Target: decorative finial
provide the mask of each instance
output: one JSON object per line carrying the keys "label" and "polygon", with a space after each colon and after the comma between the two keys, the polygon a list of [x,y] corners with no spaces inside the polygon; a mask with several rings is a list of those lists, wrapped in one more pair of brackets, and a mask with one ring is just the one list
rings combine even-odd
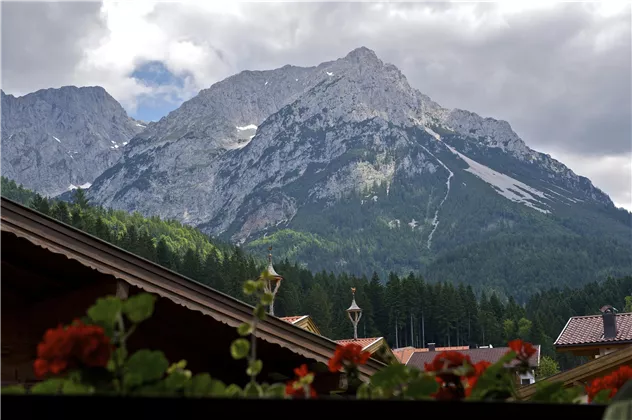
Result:
{"label": "decorative finial", "polygon": [[356,288],[352,287],[351,289],[352,293],[352,304],[347,310],[348,315],[354,327],[354,340],[357,340],[357,328],[362,315],[362,311],[360,307],[356,304],[355,300],[355,296]]}
{"label": "decorative finial", "polygon": [[269,314],[274,316],[274,299],[279,288],[281,283],[282,278],[275,270],[272,264],[272,253],[271,255],[272,246],[269,246],[269,250],[268,259],[269,262],[267,270],[267,276],[264,277],[264,291],[268,293],[272,294],[272,300],[269,306]]}

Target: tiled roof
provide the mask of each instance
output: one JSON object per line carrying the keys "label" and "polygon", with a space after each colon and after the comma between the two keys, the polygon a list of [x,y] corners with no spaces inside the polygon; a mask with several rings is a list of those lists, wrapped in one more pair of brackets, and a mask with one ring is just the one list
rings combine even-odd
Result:
{"label": "tiled roof", "polygon": [[608,340],[604,338],[603,318],[602,315],[595,315],[571,317],[554,344],[556,346],[563,346],[604,343],[613,342],[621,342],[632,341],[632,313],[616,314],[617,336]]}
{"label": "tiled roof", "polygon": [[292,324],[293,324],[306,317],[307,317],[307,315],[304,315],[300,316],[295,316],[283,317],[279,318],[281,319]]}
{"label": "tiled roof", "polygon": [[[495,363],[510,350],[508,347],[499,347],[495,348],[483,348],[458,350],[458,352],[469,356],[472,362],[475,363],[485,360],[491,363]],[[408,366],[412,366],[422,370],[424,370],[424,364],[432,362],[436,355],[441,353],[441,351],[435,351],[433,352],[427,351],[414,352],[407,363]],[[536,346],[536,353],[529,359],[529,365],[536,368],[539,364],[540,356],[540,344]],[[510,367],[516,364],[516,362],[510,363]]]}
{"label": "tiled roof", "polygon": [[375,343],[375,342],[381,338],[382,337],[374,337],[372,338],[358,338],[357,340],[351,339],[336,340],[337,343],[341,345],[345,345],[351,343],[355,343],[361,345],[363,349],[364,349]]}
{"label": "tiled roof", "polygon": [[[423,348],[406,347],[402,348],[394,349],[393,352],[398,361],[405,364],[409,360],[413,353],[422,352],[427,352],[430,350],[427,348]],[[465,350],[469,349],[469,346],[455,346],[451,347],[439,347],[434,350],[436,351],[458,351]]]}

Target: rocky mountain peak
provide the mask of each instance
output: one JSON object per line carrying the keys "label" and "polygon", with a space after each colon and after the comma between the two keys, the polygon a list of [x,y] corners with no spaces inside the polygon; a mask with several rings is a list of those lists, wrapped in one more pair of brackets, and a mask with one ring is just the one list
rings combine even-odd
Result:
{"label": "rocky mountain peak", "polygon": [[344,60],[353,63],[357,65],[370,63],[375,64],[382,64],[382,62],[374,51],[366,47],[362,46],[349,52],[343,59]]}
{"label": "rocky mountain peak", "polygon": [[87,87],[65,86],[60,88],[43,89],[23,96],[2,95],[2,174],[19,183],[44,195],[55,196],[78,186],[89,187],[96,177],[118,160],[130,139],[144,129],[145,125],[128,117],[122,106],[100,86]]}

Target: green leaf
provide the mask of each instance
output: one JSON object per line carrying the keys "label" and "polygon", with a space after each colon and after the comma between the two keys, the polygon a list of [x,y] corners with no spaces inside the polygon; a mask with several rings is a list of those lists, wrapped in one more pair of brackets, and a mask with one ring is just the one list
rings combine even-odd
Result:
{"label": "green leaf", "polygon": [[211,376],[207,373],[201,373],[203,374],[198,374],[192,377],[190,381],[186,382],[184,386],[184,395],[190,397],[200,397],[209,395],[211,388],[212,380]]}
{"label": "green leaf", "polygon": [[176,371],[185,369],[187,364],[187,361],[185,360],[180,360],[179,362],[175,363],[174,363],[167,369],[167,373],[170,374]]}
{"label": "green leaf", "polygon": [[231,384],[225,389],[224,394],[225,396],[230,397],[237,397],[241,395],[243,391],[240,387],[234,384]]}
{"label": "green leaf", "polygon": [[261,372],[263,364],[261,360],[251,360],[247,369],[247,375],[250,376],[255,376],[259,374]]}
{"label": "green leaf", "polygon": [[265,320],[267,315],[266,312],[265,307],[262,305],[260,304],[255,307],[254,313],[257,318],[261,320]]}
{"label": "green leaf", "polygon": [[610,400],[610,389],[603,389],[597,393],[593,399],[593,403],[594,402],[599,404],[600,403],[604,404],[609,402]]}
{"label": "green leaf", "polygon": [[165,355],[160,351],[152,351],[144,349],[136,352],[128,359],[124,376],[124,382],[126,387],[132,387],[160,379],[165,373],[169,365]]}
{"label": "green leaf", "polygon": [[358,388],[356,392],[356,397],[359,399],[370,399],[371,397],[371,393],[370,384],[365,382],[361,384]]}
{"label": "green leaf", "polygon": [[31,388],[30,391],[33,394],[58,394],[60,391],[66,379],[58,378],[51,378],[38,383]]}
{"label": "green leaf", "polygon": [[118,316],[122,309],[123,304],[119,298],[112,296],[106,296],[106,297],[97,299],[96,303],[88,309],[87,314],[93,322],[97,323],[106,327],[107,328],[113,328]]}
{"label": "green leaf", "polygon": [[189,380],[189,376],[182,372],[178,371],[170,374],[165,378],[164,383],[165,389],[169,391],[178,391],[184,388],[184,387]]}
{"label": "green leaf", "polygon": [[238,360],[246,357],[250,349],[250,345],[249,341],[243,338],[240,338],[233,341],[230,348],[231,355],[234,359]]}
{"label": "green leaf", "polygon": [[572,403],[579,397],[582,387],[564,388],[564,383],[560,381],[556,381],[554,382],[540,382],[536,383],[536,391],[530,399],[530,401],[536,402],[557,403]]}
{"label": "green leaf", "polygon": [[23,385],[11,385],[0,388],[0,393],[3,394],[10,395],[21,394],[25,394],[26,390]]}
{"label": "green leaf", "polygon": [[66,380],[63,384],[61,389],[63,394],[76,395],[91,394],[95,391],[92,387],[79,383]]}
{"label": "green leaf", "polygon": [[505,400],[515,394],[515,386],[513,377],[509,370],[504,368],[504,364],[499,362],[486,369],[478,379],[473,389],[469,398],[473,400]]}
{"label": "green leaf", "polygon": [[371,380],[370,379],[372,385],[383,388],[390,389],[394,388],[403,383],[406,382],[409,376],[409,370],[405,365],[401,364],[393,365],[389,365],[372,375]]}
{"label": "green leaf", "polygon": [[248,323],[242,323],[237,329],[238,333],[242,336],[246,336],[252,333],[253,329],[252,325],[251,325]]}
{"label": "green leaf", "polygon": [[251,397],[259,397],[263,396],[263,392],[261,386],[255,382],[252,381],[248,383],[244,389],[244,393],[243,391],[244,396]]}
{"label": "green leaf", "polygon": [[270,303],[272,303],[274,296],[270,293],[266,292],[261,296],[260,303],[263,305],[270,305]]}
{"label": "green leaf", "polygon": [[139,323],[151,317],[153,313],[156,299],[154,295],[147,293],[141,293],[133,296],[124,301],[122,309],[128,319],[134,323]]}
{"label": "green leaf", "polygon": [[251,295],[257,291],[257,282],[250,280],[249,280],[245,282],[243,287],[243,291],[245,295]]}
{"label": "green leaf", "polygon": [[212,397],[218,397],[222,396],[227,395],[227,390],[226,386],[222,381],[216,380],[212,380],[210,387],[209,394]]}
{"label": "green leaf", "polygon": [[414,399],[418,399],[429,398],[431,394],[432,394],[438,391],[439,386],[434,377],[429,375],[425,375],[418,378],[413,379],[408,385],[403,395]]}
{"label": "green leaf", "polygon": [[284,398],[285,396],[285,385],[281,383],[276,383],[278,384],[273,384],[265,388],[264,395],[268,397],[277,398]]}

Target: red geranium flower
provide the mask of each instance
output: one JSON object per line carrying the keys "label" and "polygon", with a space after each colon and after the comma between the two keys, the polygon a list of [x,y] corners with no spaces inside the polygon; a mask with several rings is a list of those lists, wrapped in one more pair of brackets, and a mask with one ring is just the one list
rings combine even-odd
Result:
{"label": "red geranium flower", "polygon": [[588,396],[588,401],[591,402],[601,390],[609,390],[608,399],[612,398],[626,382],[632,378],[632,367],[628,366],[621,366],[619,369],[604,377],[593,380],[591,384],[585,388]]}
{"label": "red geranium flower", "polygon": [[311,372],[309,372],[306,364],[303,364],[299,367],[294,369],[294,373],[295,373],[297,377],[302,378],[309,374]]}
{"label": "red geranium flower", "polygon": [[534,346],[531,343],[525,342],[519,338],[508,343],[509,348],[516,353],[516,357],[519,361],[524,362],[528,362],[529,358],[535,354],[536,350]]}
{"label": "red geranium flower", "polygon": [[465,390],[465,396],[468,397],[471,395],[472,390],[476,384],[479,378],[492,363],[483,360],[473,365],[473,371],[469,375],[467,379],[467,387]]}
{"label": "red geranium flower", "polygon": [[85,325],[80,321],[76,321],[71,325],[65,328],[60,325],[56,328],[47,330],[37,349],[37,359],[33,365],[35,376],[42,377],[48,373],[59,374],[68,369],[79,367],[105,367],[110,358],[112,347],[110,340],[105,334],[103,328],[92,325]]}
{"label": "red geranium flower", "polygon": [[337,346],[334,356],[329,360],[328,367],[331,372],[337,372],[345,366],[350,367],[366,364],[371,355],[368,351],[363,351],[361,346],[355,343],[350,343],[344,346],[340,345]]}
{"label": "red geranium flower", "polygon": [[472,365],[470,357],[461,353],[452,351],[448,351],[437,354],[431,363],[425,363],[425,372],[435,372],[437,381],[439,385],[440,389],[431,396],[438,400],[459,400],[465,397],[465,393],[461,376],[456,374],[453,370],[466,365]]}
{"label": "red geranium flower", "polygon": [[313,380],[313,373],[309,372],[306,364],[302,364],[300,367],[293,369],[298,379],[292,380],[287,382],[285,391],[286,395],[298,398],[305,398],[307,392],[312,399],[318,396],[311,384]]}

